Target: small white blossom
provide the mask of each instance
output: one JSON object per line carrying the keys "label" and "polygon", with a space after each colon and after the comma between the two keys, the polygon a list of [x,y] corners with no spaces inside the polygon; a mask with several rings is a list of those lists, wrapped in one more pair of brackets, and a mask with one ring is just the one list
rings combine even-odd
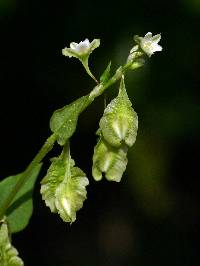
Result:
{"label": "small white blossom", "polygon": [[65,47],[67,48],[62,49],[62,53],[64,56],[73,57],[74,57],[80,60],[84,67],[87,73],[98,83],[98,82],[94,76],[91,72],[88,65],[88,61],[89,57],[93,50],[100,46],[100,39],[95,39],[90,43],[88,39],[84,39],[86,40],[79,42],[81,43],[71,42],[70,44],[70,48]]}
{"label": "small white blossom", "polygon": [[158,44],[159,40],[160,42],[161,36],[162,35],[158,34],[154,36],[153,37],[151,32],[148,32],[144,37],[140,37],[136,36],[136,42],[138,42],[141,48],[149,57],[153,54],[158,51],[162,51],[162,47]]}
{"label": "small white blossom", "polygon": [[88,39],[84,39],[86,40],[82,41],[79,43],[74,42],[70,43],[70,48],[76,52],[80,54],[83,54],[88,53],[88,52],[90,48],[91,44]]}
{"label": "small white blossom", "polygon": [[90,53],[92,53],[92,51],[100,45],[100,41],[99,39],[95,39],[90,43],[88,39],[84,39],[86,40],[79,42],[81,43],[71,42],[70,44],[70,48],[67,48],[67,47],[62,50],[63,55],[71,57],[76,57],[80,59],[80,58],[85,57],[89,57]]}

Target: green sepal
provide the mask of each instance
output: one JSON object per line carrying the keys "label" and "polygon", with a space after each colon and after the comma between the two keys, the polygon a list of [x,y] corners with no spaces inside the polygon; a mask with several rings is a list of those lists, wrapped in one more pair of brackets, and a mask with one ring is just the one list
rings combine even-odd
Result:
{"label": "green sepal", "polygon": [[133,70],[141,67],[145,64],[144,53],[139,50],[139,46],[137,45],[132,48],[128,57],[127,62],[130,66],[130,70],[131,69]]}
{"label": "green sepal", "polygon": [[55,133],[57,137],[57,141],[60,145],[64,145],[67,141],[73,134],[76,128],[77,123],[79,115],[84,109],[87,105],[89,101],[87,95],[78,99],[70,104],[65,106],[62,108],[55,111],[52,116],[50,120],[50,127],[53,133]]}
{"label": "green sepal", "polygon": [[123,145],[119,148],[114,147],[110,145],[101,137],[100,138],[97,144],[94,149],[93,161],[92,174],[95,180],[98,181],[102,179],[102,174],[105,174],[106,179],[109,181],[113,181],[120,182],[123,174],[126,168],[128,162],[127,157],[127,149],[128,149],[126,145]]}
{"label": "green sepal", "polygon": [[145,60],[143,58],[139,58],[135,60],[133,60],[133,64],[132,62],[130,69],[134,70],[135,69],[142,67],[145,63]]}
{"label": "green sepal", "polygon": [[131,102],[129,99],[125,87],[124,80],[122,77],[121,81],[118,96],[110,102],[104,111],[103,116],[100,121],[100,129],[104,138],[111,146],[120,147],[124,143],[130,147],[134,144],[136,139],[138,126],[138,118],[136,112],[133,110]]}
{"label": "green sepal", "polygon": [[[12,203],[6,212],[7,220],[9,224],[9,228],[11,233],[19,232],[20,231],[24,229],[28,224],[32,214],[33,210],[32,194],[35,183],[40,171],[42,164],[37,164],[34,168],[32,172],[20,190],[16,195]],[[1,181],[0,184],[0,208],[2,207],[5,201],[13,188],[17,183],[21,177],[24,173],[22,173],[17,175],[8,177]]]}
{"label": "green sepal", "polygon": [[24,264],[22,260],[18,256],[18,251],[12,246],[9,238],[8,227],[6,223],[7,222],[4,222],[0,223],[0,265],[3,266],[23,266]]}
{"label": "green sepal", "polygon": [[83,205],[83,203],[86,198],[86,187],[89,183],[88,179],[83,171],[77,167],[74,167],[74,161],[70,157],[70,155],[66,156],[66,152],[64,149],[63,152],[58,158],[54,158],[46,176],[44,178],[41,183],[41,191],[42,197],[46,204],[54,213],[58,213],[64,221],[72,223],[76,220],[76,213]]}
{"label": "green sepal", "polygon": [[110,77],[111,62],[109,62],[109,63],[105,70],[101,76],[100,78],[100,82],[101,84],[105,84],[108,80]]}

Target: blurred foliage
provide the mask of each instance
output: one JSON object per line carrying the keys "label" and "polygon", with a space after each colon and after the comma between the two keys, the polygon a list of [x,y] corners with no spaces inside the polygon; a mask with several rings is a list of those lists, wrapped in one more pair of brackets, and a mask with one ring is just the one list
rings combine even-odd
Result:
{"label": "blurred foliage", "polygon": [[132,188],[136,200],[139,204],[147,213],[150,217],[155,218],[162,218],[167,216],[173,206],[174,200],[167,185],[169,166],[167,165],[169,162],[168,156],[165,145],[158,139],[152,136],[145,136],[139,135],[138,140],[135,146],[135,149],[131,151],[129,155],[128,174],[130,188]]}
{"label": "blurred foliage", "polygon": [[183,2],[185,5],[187,10],[190,11],[191,9],[191,12],[195,14],[195,13],[198,14],[200,13],[200,1],[198,0],[184,0]]}
{"label": "blurred foliage", "polygon": [[3,16],[5,16],[14,11],[17,5],[17,0],[0,0],[0,17]]}

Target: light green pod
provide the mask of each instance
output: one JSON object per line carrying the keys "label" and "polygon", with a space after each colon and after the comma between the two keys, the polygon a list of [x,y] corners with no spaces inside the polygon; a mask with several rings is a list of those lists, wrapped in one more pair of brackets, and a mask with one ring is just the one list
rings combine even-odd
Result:
{"label": "light green pod", "polygon": [[137,134],[138,124],[138,118],[136,112],[133,110],[131,102],[129,99],[125,87],[124,80],[122,77],[121,81],[118,96],[109,103],[104,112],[103,116],[100,121],[100,129],[104,138],[111,146],[118,147],[124,143],[130,147],[135,143]]}
{"label": "light green pod", "polygon": [[18,252],[11,244],[9,236],[8,227],[5,221],[1,224],[0,222],[0,265],[3,266],[24,266],[24,264],[20,257],[18,256]]}
{"label": "light green pod", "polygon": [[69,148],[65,149],[65,146],[62,153],[59,157],[53,159],[50,167],[46,175],[41,182],[41,190],[42,198],[53,213],[58,213],[63,220],[63,221],[73,223],[76,219],[76,212],[82,208],[84,202],[87,197],[86,185],[90,184],[84,172],[79,168],[74,166],[75,162],[71,158]]}
{"label": "light green pod", "polygon": [[101,137],[98,142],[94,149],[93,161],[92,174],[95,180],[98,181],[102,179],[102,174],[104,173],[107,180],[112,181],[120,182],[120,181],[125,170],[128,162],[127,157],[127,149],[128,149],[126,145],[123,145],[119,148],[114,147],[112,146],[108,143]]}

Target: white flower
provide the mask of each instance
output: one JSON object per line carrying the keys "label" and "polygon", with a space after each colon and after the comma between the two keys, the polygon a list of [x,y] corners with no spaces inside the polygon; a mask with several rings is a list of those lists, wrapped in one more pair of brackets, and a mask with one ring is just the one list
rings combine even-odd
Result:
{"label": "white flower", "polygon": [[73,57],[74,57],[80,60],[84,67],[87,73],[98,83],[98,82],[94,76],[91,72],[88,65],[88,61],[89,57],[93,50],[100,46],[100,39],[95,39],[90,43],[88,39],[84,39],[86,40],[79,42],[81,43],[71,42],[70,44],[70,48],[65,47],[67,48],[62,49],[62,53],[64,56]]}
{"label": "white flower", "polygon": [[74,42],[70,43],[70,48],[76,52],[80,54],[83,54],[88,53],[89,50],[91,45],[88,39],[84,39],[86,40],[82,41],[79,43]]}
{"label": "white flower", "polygon": [[81,43],[71,42],[70,44],[70,48],[64,48],[62,51],[63,55],[71,57],[76,57],[80,59],[80,58],[85,57],[89,57],[90,53],[92,53],[92,51],[100,45],[100,41],[99,39],[95,39],[90,43],[88,39],[84,39],[86,40],[79,42]]}
{"label": "white flower", "polygon": [[162,51],[162,47],[158,44],[159,40],[160,42],[161,36],[162,35],[158,34],[154,36],[153,37],[151,32],[149,32],[143,37],[135,36],[135,38],[136,42],[140,45],[141,49],[150,57],[150,56],[155,53],[153,52]]}

